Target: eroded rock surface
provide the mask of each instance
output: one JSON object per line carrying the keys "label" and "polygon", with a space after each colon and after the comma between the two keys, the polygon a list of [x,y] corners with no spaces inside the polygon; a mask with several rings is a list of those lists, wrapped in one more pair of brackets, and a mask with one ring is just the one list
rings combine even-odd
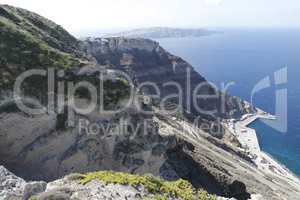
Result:
{"label": "eroded rock surface", "polygon": [[[205,79],[183,60],[167,52],[154,41],[142,39],[110,38],[79,41],[51,22],[33,13],[8,6],[0,6],[0,26],[1,30],[0,65],[0,79],[0,163],[19,176],[27,180],[42,180],[51,181],[73,172],[85,172],[103,170],[113,170],[144,174],[149,173],[171,180],[181,178],[187,179],[197,188],[204,188],[213,193],[242,200],[250,198],[250,194],[261,194],[265,199],[284,200],[297,199],[300,195],[300,183],[259,170],[247,155],[242,150],[211,136],[212,132],[193,126],[193,120],[197,119],[200,124],[213,124],[217,118],[233,118],[254,111],[252,106],[238,98],[229,96],[225,94],[216,99],[197,101],[199,106],[206,110],[215,109],[213,114],[199,113],[194,105],[191,99],[183,97],[182,113],[168,114],[159,107],[162,98],[177,91],[175,87],[163,87],[168,81],[177,82],[182,88],[184,94],[196,88],[199,83],[206,83]],[[40,68],[45,69],[50,66],[58,70],[66,70],[59,80],[75,83],[83,79],[95,84],[98,70],[114,75],[113,70],[121,70],[131,76],[135,90],[142,82],[151,81],[158,85],[161,91],[161,98],[155,99],[149,104],[141,106],[153,113],[144,114],[132,104],[125,110],[117,114],[107,115],[97,112],[82,114],[75,112],[72,107],[66,107],[39,115],[31,115],[18,109],[12,96],[12,83],[19,74],[29,69]],[[28,103],[32,107],[47,109],[47,86],[45,77],[41,79],[33,79],[23,87],[25,96],[36,100]],[[127,83],[119,77],[106,82],[107,92],[104,97],[107,108],[120,107],[126,99]],[[25,189],[25,181],[2,169],[1,182],[4,195],[14,195],[18,198]],[[96,134],[90,134],[79,119],[102,125],[112,124],[117,126],[105,127],[106,131],[101,130]],[[27,184],[26,195],[43,190],[44,183]],[[81,91],[76,99],[81,106],[87,106],[88,95]],[[83,188],[86,192],[82,196],[103,191],[92,182],[91,188]],[[214,94],[212,85],[207,85],[199,90],[199,94]],[[79,191],[67,191],[59,192],[60,198],[68,198]],[[134,126],[126,126],[127,134],[117,134],[122,125],[121,120]],[[14,49],[7,41],[23,43],[23,49]],[[167,107],[172,108],[178,104],[178,100],[167,100]],[[145,88],[140,92],[145,96],[153,94],[152,88]],[[122,198],[132,193],[132,188],[121,188],[124,192]],[[66,125],[66,119],[73,114],[73,125]],[[61,113],[65,108],[73,111],[69,113]],[[47,57],[47,52],[51,52],[52,57]],[[222,131],[217,137],[223,137]],[[106,195],[118,195],[113,192]],[[235,138],[227,138],[229,142]],[[222,96],[226,101],[221,101]]]}
{"label": "eroded rock surface", "polygon": [[23,179],[16,176],[2,166],[0,166],[0,198],[1,200],[16,199],[21,199],[23,195],[23,191],[26,183]]}
{"label": "eroded rock surface", "polygon": [[9,171],[4,167],[0,165],[0,199],[3,200],[21,200],[25,199],[26,200],[32,196],[40,193],[45,191],[47,183],[42,181],[38,182],[27,182],[23,179],[18,177]]}

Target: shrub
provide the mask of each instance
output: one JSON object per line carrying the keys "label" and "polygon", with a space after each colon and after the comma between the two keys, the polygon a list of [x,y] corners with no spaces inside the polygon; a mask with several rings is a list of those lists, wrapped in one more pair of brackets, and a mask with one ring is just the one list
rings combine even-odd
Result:
{"label": "shrub", "polygon": [[216,197],[209,194],[205,191],[196,191],[192,185],[192,184],[185,180],[181,179],[174,181],[166,181],[151,175],[143,175],[143,176],[126,173],[121,172],[103,171],[95,172],[85,174],[79,181],[84,185],[88,183],[93,180],[100,180],[107,184],[111,184],[130,185],[134,187],[141,186],[145,187],[146,190],[152,194],[151,199],[160,200],[166,200],[170,197],[174,197],[179,198],[183,200],[216,200]]}

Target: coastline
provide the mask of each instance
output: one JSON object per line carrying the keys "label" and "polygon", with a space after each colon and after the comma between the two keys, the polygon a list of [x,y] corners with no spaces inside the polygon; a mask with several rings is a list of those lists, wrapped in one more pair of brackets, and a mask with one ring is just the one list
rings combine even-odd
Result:
{"label": "coastline", "polygon": [[225,125],[228,129],[238,140],[241,144],[244,151],[249,155],[252,160],[257,166],[257,168],[268,173],[274,174],[281,177],[288,179],[293,182],[300,183],[300,180],[298,176],[289,170],[286,166],[266,152],[262,151],[260,147],[256,131],[256,130],[247,126],[259,119],[263,119],[274,120],[277,118],[276,117],[257,108],[257,112],[253,114],[248,114],[244,115],[239,119],[232,119],[225,122]]}

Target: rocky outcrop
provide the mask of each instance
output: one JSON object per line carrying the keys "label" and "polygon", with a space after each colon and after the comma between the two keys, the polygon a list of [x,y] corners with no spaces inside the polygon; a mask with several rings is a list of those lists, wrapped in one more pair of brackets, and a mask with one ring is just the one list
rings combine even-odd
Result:
{"label": "rocky outcrop", "polygon": [[18,177],[12,173],[2,166],[0,166],[0,199],[3,200],[20,200],[24,199],[26,200],[32,196],[40,193],[45,191],[46,187],[46,182],[31,182],[27,183],[26,181],[21,178]]}
{"label": "rocky outcrop", "polygon": [[1,200],[16,199],[21,199],[23,195],[23,191],[26,183],[24,180],[16,176],[10,172],[5,168],[2,166],[0,166],[0,198]]}
{"label": "rocky outcrop", "polygon": [[[181,179],[174,181],[166,181],[150,175],[136,175],[119,172],[105,171],[99,171],[86,174],[72,174],[67,176],[62,179],[49,183],[45,192],[33,196],[32,198],[40,200],[52,198],[75,199],[128,199],[132,200],[143,199],[153,199],[157,200],[161,199],[170,200],[228,200],[228,198],[220,197],[209,194],[204,190],[199,190],[193,187],[188,181]],[[231,200],[235,200],[233,197]]]}
{"label": "rocky outcrop", "polygon": [[120,185],[112,184],[106,184],[100,181],[96,180],[92,181],[86,185],[82,185],[75,181],[70,181],[66,179],[62,179],[48,184],[47,190],[43,193],[38,195],[37,199],[39,200],[56,199],[60,199],[64,200],[71,199],[69,200],[82,199],[90,200],[101,199],[107,199],[122,200],[126,199],[131,200],[140,200],[148,196],[150,193],[141,188],[139,190],[133,187],[129,186]]}
{"label": "rocky outcrop", "polygon": [[[121,200],[126,199],[130,200],[153,199],[159,199],[161,198],[171,200],[183,200],[182,198],[174,196],[170,197],[167,191],[163,193],[155,192],[151,192],[146,188],[151,185],[145,185],[146,183],[134,186],[130,184],[126,184],[108,183],[99,179],[91,179],[88,183],[84,184],[80,180],[86,175],[80,174],[71,174],[61,179],[50,182],[48,184],[44,182],[31,182],[27,183],[22,179],[14,175],[1,165],[0,170],[1,179],[0,182],[0,200],[24,200],[31,199],[44,200],[55,199],[70,200],[85,199],[90,200],[101,199],[117,199]],[[210,195],[205,191],[201,191],[199,194],[200,200],[204,198],[215,200],[236,200],[233,198],[227,198]],[[250,200],[262,200],[261,195],[252,195]],[[157,181],[163,181],[162,180],[153,178]],[[195,196],[197,200],[197,194],[195,191]],[[139,175],[134,177],[139,178]],[[127,174],[122,174],[123,176]]]}

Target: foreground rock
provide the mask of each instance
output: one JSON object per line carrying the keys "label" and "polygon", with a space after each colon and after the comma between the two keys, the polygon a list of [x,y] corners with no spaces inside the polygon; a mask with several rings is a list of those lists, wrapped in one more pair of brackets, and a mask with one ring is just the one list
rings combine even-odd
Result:
{"label": "foreground rock", "polygon": [[2,166],[0,166],[0,198],[1,200],[16,199],[20,199],[23,197],[23,193],[26,182],[22,179],[16,176],[10,172],[5,168]]}
{"label": "foreground rock", "polygon": [[46,187],[46,182],[28,182],[28,183],[24,180],[23,179],[16,176],[5,168],[6,167],[0,166],[0,200],[21,200],[30,198],[33,195],[35,195],[44,191],[45,191]]}
{"label": "foreground rock", "polygon": [[[155,177],[148,175],[141,176],[117,172],[105,171],[95,172],[84,175],[80,174],[71,174],[62,179],[49,183],[45,191],[30,198],[39,200],[54,199],[68,199],[72,200],[82,199],[93,200],[112,199],[121,200],[125,199],[130,200],[140,200],[144,199],[163,200],[236,200],[233,198],[226,198],[208,194],[206,191],[202,190],[197,191],[189,182],[181,179],[177,181],[171,182],[164,181]],[[260,195],[252,195],[250,200],[264,200]]]}

